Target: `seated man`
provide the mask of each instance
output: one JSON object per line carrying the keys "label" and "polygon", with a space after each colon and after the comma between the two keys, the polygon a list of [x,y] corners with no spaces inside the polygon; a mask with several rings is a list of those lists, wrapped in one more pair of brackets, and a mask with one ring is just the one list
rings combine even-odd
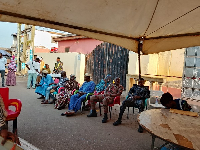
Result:
{"label": "seated man", "polygon": [[179,99],[177,99],[173,100],[173,97],[170,93],[166,92],[168,93],[164,93],[161,98],[160,100],[161,104],[167,108],[168,109],[173,108],[171,109],[176,109],[186,111],[190,111],[192,109],[190,105],[187,103],[187,101]]}
{"label": "seated man", "polygon": [[[99,82],[100,83],[96,85],[95,90],[96,94],[99,93],[103,92],[107,87],[110,83],[111,77],[111,75],[107,75],[106,77]],[[89,103],[85,106],[84,110],[90,110],[91,106],[90,101],[87,102]]]}
{"label": "seated man", "polygon": [[[58,84],[54,86],[49,86],[46,90],[46,95],[45,93],[46,97],[45,95],[45,101],[40,104],[49,104],[48,99],[49,101],[49,96],[51,96],[53,99],[54,102],[55,98],[53,95],[50,95],[50,91],[53,89],[55,90],[59,87],[64,87],[65,84],[68,79],[66,75],[66,72],[64,71],[61,72],[61,77]],[[54,84],[55,83],[50,83],[50,85]]]}
{"label": "seated man", "polygon": [[[121,106],[120,105],[120,110],[119,117],[117,121],[112,124],[115,126],[116,126],[120,124],[121,124],[122,117],[124,112],[127,106],[128,107],[134,106],[136,107],[140,110],[138,111],[141,112],[144,110],[145,99],[150,97],[150,93],[149,89],[144,86],[144,79],[142,78],[140,78],[138,82],[138,85],[134,85],[130,90],[128,94],[128,97],[123,102]],[[142,128],[140,128],[141,130],[142,130]],[[141,131],[139,131],[141,132],[143,131]]]}
{"label": "seated man", "polygon": [[70,75],[70,80],[66,81],[65,86],[64,84],[65,89],[58,94],[58,99],[56,103],[54,108],[59,110],[64,109],[66,105],[67,105],[72,94],[73,89],[74,90],[78,90],[79,89],[78,82],[74,79],[76,79],[75,75]]}
{"label": "seated man", "polygon": [[102,123],[106,123],[108,118],[107,116],[108,110],[108,104],[109,104],[113,103],[114,99],[116,96],[120,96],[122,94],[123,90],[123,86],[121,85],[120,84],[120,78],[118,77],[116,77],[114,81],[116,82],[114,83],[109,84],[107,88],[105,90],[104,94],[96,95],[95,95],[90,98],[91,106],[91,113],[86,117],[97,117],[97,114],[95,108],[95,102],[103,102],[104,112],[104,117],[102,121]]}
{"label": "seated man", "polygon": [[79,90],[80,91],[76,94],[72,96],[71,95],[69,106],[69,110],[63,114],[60,115],[68,115],[66,116],[72,115],[76,112],[81,108],[81,104],[83,100],[84,101],[85,100],[88,93],[93,93],[95,89],[95,84],[94,82],[90,80],[90,76],[87,72],[85,75],[84,81],[85,79],[85,81]]}
{"label": "seated man", "polygon": [[46,95],[46,91],[49,86],[53,83],[54,83],[53,79],[52,78],[48,73],[48,71],[44,70],[43,71],[43,76],[39,84],[36,84],[37,88],[36,87],[35,93],[39,94],[40,96],[41,94],[41,97],[37,99],[44,99],[44,98]]}

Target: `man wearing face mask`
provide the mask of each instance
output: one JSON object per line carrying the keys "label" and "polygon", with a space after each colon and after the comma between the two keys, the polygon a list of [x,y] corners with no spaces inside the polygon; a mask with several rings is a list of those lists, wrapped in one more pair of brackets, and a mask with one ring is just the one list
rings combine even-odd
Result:
{"label": "man wearing face mask", "polygon": [[46,95],[46,91],[49,86],[54,82],[51,76],[52,75],[49,75],[47,70],[43,70],[43,72],[42,70],[43,76],[39,84],[36,85],[37,87],[35,91],[35,93],[39,94],[40,96],[41,94],[41,97],[37,99],[44,99]]}
{"label": "man wearing face mask", "polygon": [[[124,112],[126,108],[126,107],[130,107],[137,106],[135,107],[139,108],[139,112],[142,112],[144,109],[145,99],[150,97],[150,93],[149,89],[144,86],[144,79],[142,78],[140,78],[138,82],[138,86],[137,84],[133,85],[133,86],[130,90],[126,99],[126,101],[125,99],[120,107],[120,110],[119,117],[117,121],[112,124],[115,126],[116,126],[120,124],[121,124],[122,117]],[[142,128],[140,126],[140,131],[138,132],[142,132]]]}

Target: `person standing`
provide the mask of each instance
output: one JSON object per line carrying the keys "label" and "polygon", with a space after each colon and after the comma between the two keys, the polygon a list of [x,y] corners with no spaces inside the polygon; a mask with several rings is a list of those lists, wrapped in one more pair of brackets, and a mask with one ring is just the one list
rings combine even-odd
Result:
{"label": "person standing", "polygon": [[53,72],[57,74],[61,73],[63,70],[63,62],[60,61],[60,57],[57,57],[57,62],[55,64],[54,71]]}
{"label": "person standing", "polygon": [[16,68],[17,68],[16,65],[15,60],[15,56],[13,56],[10,61],[10,62],[8,66],[8,72],[6,80],[6,85],[8,86],[12,86],[16,85],[16,74],[15,76]]}
{"label": "person standing", "polygon": [[4,82],[5,70],[5,66],[7,63],[7,59],[3,57],[2,53],[0,53],[0,70],[2,81],[2,87],[5,87]]}
{"label": "person standing", "polygon": [[27,89],[30,89],[31,81],[33,80],[32,88],[35,89],[36,80],[37,76],[38,73],[39,75],[40,66],[39,62],[39,58],[36,58],[35,61],[29,61],[26,65],[26,66],[28,69],[28,76]]}

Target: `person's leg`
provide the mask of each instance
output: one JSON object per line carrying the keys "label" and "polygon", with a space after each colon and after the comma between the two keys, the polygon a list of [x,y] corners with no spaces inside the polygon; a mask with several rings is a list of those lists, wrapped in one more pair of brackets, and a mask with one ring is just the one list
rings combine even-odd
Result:
{"label": "person's leg", "polygon": [[83,101],[85,101],[87,94],[85,94],[83,95],[77,99],[77,100],[74,105],[73,110],[76,112],[80,109]]}
{"label": "person's leg", "polygon": [[6,86],[4,85],[4,81],[5,79],[4,78],[5,74],[5,70],[1,70],[1,74],[2,82],[2,87]]}
{"label": "person's leg", "polygon": [[34,72],[32,76],[33,76],[33,81],[32,88],[35,89],[36,82],[37,76],[36,72],[35,74]]}
{"label": "person's leg", "polygon": [[52,86],[48,87],[47,86],[45,98],[45,102],[43,103],[48,103],[50,92],[50,91],[52,88]]}
{"label": "person's leg", "polygon": [[30,89],[30,86],[32,78],[32,73],[28,73],[28,78],[27,85],[27,89]]}
{"label": "person's leg", "polygon": [[103,98],[103,95],[94,95],[90,97],[91,109],[91,111],[89,115],[86,116],[88,117],[97,117],[97,115],[95,107],[96,102],[102,102]]}
{"label": "person's leg", "polygon": [[128,107],[133,106],[134,106],[134,100],[131,98],[129,98],[123,101],[121,107],[120,105],[120,110],[119,117],[117,121],[112,124],[115,126],[116,126],[120,124],[121,124],[122,117],[124,112],[126,108],[126,107],[130,106]]}
{"label": "person's leg", "polygon": [[76,95],[71,96],[69,106],[69,110],[73,110],[74,106],[74,105],[76,101],[79,97],[79,94],[74,94]]}
{"label": "person's leg", "polygon": [[110,97],[109,99],[109,97],[105,97],[103,100],[104,116],[104,117],[102,121],[102,123],[106,123],[108,118],[107,114],[108,112],[108,106]]}

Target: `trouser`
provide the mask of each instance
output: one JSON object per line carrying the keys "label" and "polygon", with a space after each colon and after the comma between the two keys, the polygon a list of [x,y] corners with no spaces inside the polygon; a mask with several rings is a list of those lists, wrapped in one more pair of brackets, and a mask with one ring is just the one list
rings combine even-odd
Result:
{"label": "trouser", "polygon": [[33,81],[32,87],[35,88],[36,81],[37,75],[36,73],[28,73],[28,77],[27,88],[30,88],[31,83],[32,79]]}
{"label": "trouser", "polygon": [[5,73],[5,70],[0,70],[2,81],[2,86],[4,86],[4,82],[5,78],[4,80]]}
{"label": "trouser", "polygon": [[49,86],[46,90],[46,93],[45,100],[49,100],[50,93],[51,89],[53,89],[51,85],[50,88]]}
{"label": "trouser", "polygon": [[144,111],[144,104],[143,100],[136,100],[130,97],[129,98],[123,101],[121,106],[120,107],[120,111],[118,120],[120,120],[121,121],[123,114],[127,106],[128,107],[135,107],[139,109],[139,113],[140,112]]}
{"label": "trouser", "polygon": [[85,94],[81,96],[78,94],[74,94],[76,95],[71,96],[69,106],[69,110],[74,110],[76,113],[81,107],[82,100],[83,102],[86,98],[87,94]]}
{"label": "trouser", "polygon": [[90,99],[91,105],[91,109],[94,110],[95,110],[95,102],[103,102],[104,112],[104,113],[108,113],[108,105],[112,103],[113,103],[114,99],[113,97],[108,97],[110,96],[104,97],[104,95],[93,95]]}

